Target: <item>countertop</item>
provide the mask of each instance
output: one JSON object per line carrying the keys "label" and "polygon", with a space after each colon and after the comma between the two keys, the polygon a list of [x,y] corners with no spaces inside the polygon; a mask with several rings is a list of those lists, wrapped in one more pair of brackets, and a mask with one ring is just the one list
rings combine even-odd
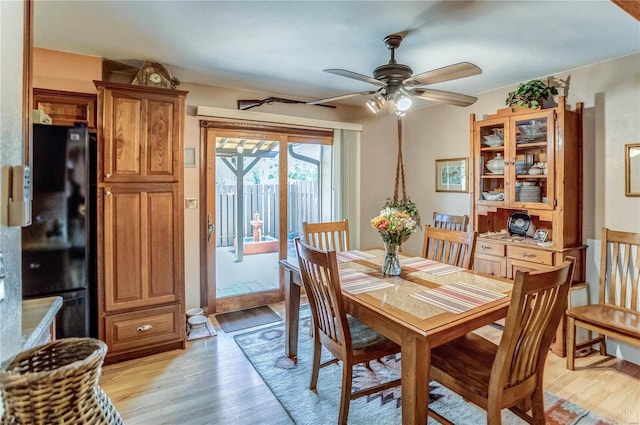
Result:
{"label": "countertop", "polygon": [[50,327],[62,305],[62,297],[56,296],[49,297],[23,300],[22,305],[22,322],[23,350],[27,350],[39,345],[47,342],[50,338]]}

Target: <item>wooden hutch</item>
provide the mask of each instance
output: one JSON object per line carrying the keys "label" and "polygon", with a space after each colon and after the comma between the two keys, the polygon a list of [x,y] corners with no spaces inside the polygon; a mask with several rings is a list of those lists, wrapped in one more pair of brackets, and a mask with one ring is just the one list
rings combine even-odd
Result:
{"label": "wooden hutch", "polygon": [[[578,102],[573,110],[568,107],[563,96],[558,97],[558,106],[546,109],[501,109],[479,121],[473,113],[470,117],[471,149],[470,174],[472,178],[471,191],[471,228],[478,233],[474,263],[474,271],[513,279],[516,270],[540,270],[560,264],[567,255],[577,259],[573,282],[584,282],[584,256],[586,247],[582,241],[582,104]],[[513,212],[520,212],[530,217],[529,229],[525,235],[511,234],[507,228],[509,217]],[[565,356],[564,320],[560,326],[552,350],[556,355]],[[526,228],[528,219],[520,222]]]}

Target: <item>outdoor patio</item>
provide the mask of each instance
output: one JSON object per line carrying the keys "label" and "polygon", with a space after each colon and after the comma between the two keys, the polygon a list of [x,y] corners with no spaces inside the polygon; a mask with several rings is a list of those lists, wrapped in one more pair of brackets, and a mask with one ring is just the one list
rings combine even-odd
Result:
{"label": "outdoor patio", "polygon": [[[278,264],[279,256],[278,252],[249,255],[243,255],[243,261],[237,262],[233,246],[216,248],[217,265],[216,270],[216,297],[220,298],[262,291],[277,289],[279,284],[279,268]],[[295,251],[292,240],[288,240],[288,253],[289,257],[295,257]]]}

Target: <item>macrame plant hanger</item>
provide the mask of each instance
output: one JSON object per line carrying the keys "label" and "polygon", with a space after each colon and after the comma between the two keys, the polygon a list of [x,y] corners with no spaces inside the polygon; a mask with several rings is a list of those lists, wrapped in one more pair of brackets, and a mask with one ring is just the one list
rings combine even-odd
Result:
{"label": "macrame plant hanger", "polygon": [[[397,120],[398,144],[398,148],[397,165],[395,179],[395,187],[394,191],[393,204],[398,206],[398,201],[402,200],[405,205],[407,204],[408,198],[405,185],[405,177],[403,160],[402,147],[402,121],[399,117]],[[402,186],[402,198],[399,197],[399,191],[400,181]]]}

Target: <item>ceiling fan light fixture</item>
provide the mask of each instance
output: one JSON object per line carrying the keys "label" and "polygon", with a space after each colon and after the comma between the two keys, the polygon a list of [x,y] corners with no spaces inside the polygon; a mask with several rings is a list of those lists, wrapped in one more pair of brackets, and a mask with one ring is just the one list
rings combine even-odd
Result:
{"label": "ceiling fan light fixture", "polygon": [[382,96],[378,95],[366,101],[366,105],[372,113],[377,114],[382,108],[384,106],[385,100]]}
{"label": "ceiling fan light fixture", "polygon": [[399,112],[405,113],[404,112],[408,111],[412,104],[412,101],[410,97],[398,90],[393,97],[396,113]]}

